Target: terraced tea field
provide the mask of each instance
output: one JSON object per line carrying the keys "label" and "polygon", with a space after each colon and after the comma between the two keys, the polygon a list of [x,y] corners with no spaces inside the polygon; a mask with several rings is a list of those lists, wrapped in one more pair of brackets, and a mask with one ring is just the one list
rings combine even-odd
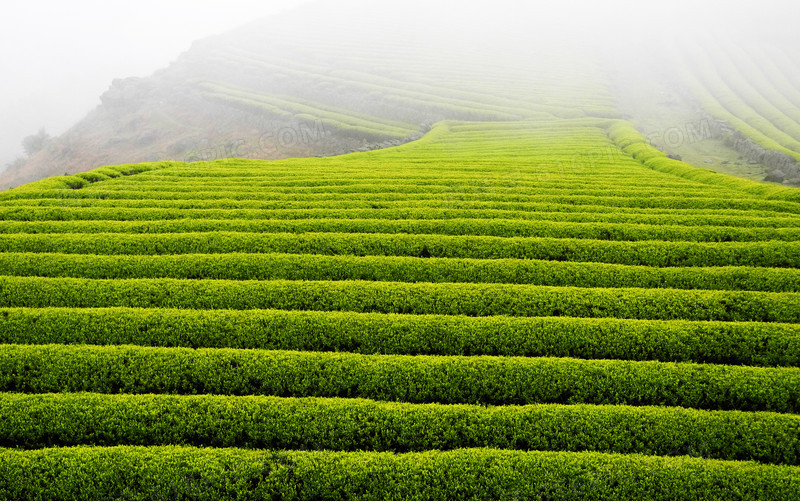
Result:
{"label": "terraced tea field", "polygon": [[795,165],[800,158],[800,91],[793,83],[798,77],[796,56],[784,53],[781,47],[769,45],[760,48],[758,53],[751,47],[731,41],[723,42],[710,38],[702,43],[706,51],[686,51],[691,57],[687,58],[682,77],[705,110],[712,115],[727,122],[741,134],[766,150],[782,154]]}
{"label": "terraced tea field", "polygon": [[[585,118],[493,123],[441,122],[421,140],[394,148],[329,158],[125,165],[37,182],[0,194],[0,498],[413,499],[797,499],[800,495],[800,196],[796,190],[733,178],[681,164],[653,148],[625,121]],[[386,122],[369,126],[403,129]]]}

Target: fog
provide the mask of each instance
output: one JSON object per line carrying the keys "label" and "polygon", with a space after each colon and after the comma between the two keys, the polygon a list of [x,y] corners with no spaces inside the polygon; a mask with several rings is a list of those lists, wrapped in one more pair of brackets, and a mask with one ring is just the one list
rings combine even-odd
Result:
{"label": "fog", "polygon": [[12,0],[4,2],[0,21],[0,146],[0,169],[22,153],[21,139],[43,128],[51,135],[61,134],[100,103],[99,97],[109,86],[114,78],[149,75],[168,64],[191,46],[192,41],[233,29],[254,19],[273,15],[307,2],[300,0],[160,0],[71,0],[67,2],[56,0]]}
{"label": "fog", "polygon": [[[504,60],[514,60],[516,50],[547,52],[551,48],[543,42],[569,40],[597,52],[605,51],[635,67],[639,58],[648,57],[641,49],[656,41],[664,43],[718,30],[740,35],[750,41],[779,39],[800,50],[795,22],[800,18],[800,2],[784,1],[739,2],[671,0],[645,3],[640,0],[533,2],[499,0],[466,2],[425,1],[379,2],[284,0],[277,1],[249,0],[201,1],[173,0],[73,0],[67,3],[50,0],[17,0],[4,4],[0,33],[0,65],[4,74],[0,82],[0,168],[21,154],[21,139],[43,128],[51,135],[60,134],[100,103],[99,97],[116,77],[147,76],[167,65],[190,47],[195,40],[222,33],[255,20],[300,8],[301,14],[335,8],[363,30],[378,12],[396,32],[417,43],[436,41],[446,45],[449,39],[473,41],[465,50],[502,51]],[[296,37],[284,32],[284,43],[303,45],[313,33],[316,40],[348,30],[347,26],[327,24],[327,18],[309,15],[308,22]],[[386,25],[367,32],[364,44],[376,43],[385,35]]]}

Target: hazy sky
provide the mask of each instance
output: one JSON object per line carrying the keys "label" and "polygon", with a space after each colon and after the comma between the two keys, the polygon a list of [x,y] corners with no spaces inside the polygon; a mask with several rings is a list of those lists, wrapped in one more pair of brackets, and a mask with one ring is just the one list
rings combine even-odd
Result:
{"label": "hazy sky", "polygon": [[114,78],[149,75],[168,64],[191,46],[192,41],[229,30],[253,20],[280,12],[308,2],[303,0],[4,0],[0,17],[0,162],[0,170],[21,153],[20,140],[44,127],[50,135],[58,135],[82,118],[100,102],[99,97],[110,85]]}
{"label": "hazy sky", "polygon": [[[304,4],[314,4],[307,0],[4,0],[0,28],[0,169],[21,153],[20,140],[44,127],[52,136],[61,134],[99,104],[99,97],[115,78],[149,75],[166,66],[195,41]],[[796,21],[800,16],[800,0],[761,0],[757,2],[739,2],[727,0],[471,0],[372,0],[369,7],[384,9],[388,17],[424,30],[471,30],[486,37],[507,33],[510,25],[522,26],[527,31],[550,29],[593,42],[617,37],[619,57],[626,57],[627,48],[634,50],[642,37],[666,34],[678,37],[690,27],[705,29],[728,23],[741,25],[746,32],[761,30],[765,34],[783,33],[797,37]],[[329,5],[351,5],[342,10],[357,16],[360,11],[350,0],[317,0]]]}

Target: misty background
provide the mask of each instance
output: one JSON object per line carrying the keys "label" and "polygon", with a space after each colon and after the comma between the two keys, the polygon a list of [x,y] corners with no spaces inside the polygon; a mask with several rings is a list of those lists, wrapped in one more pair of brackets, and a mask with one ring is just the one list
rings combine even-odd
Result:
{"label": "misty background", "polygon": [[287,0],[274,1],[242,0],[206,1],[156,0],[75,0],[67,3],[50,0],[29,0],[6,3],[0,26],[0,66],[4,72],[0,84],[0,169],[23,154],[22,139],[44,128],[49,135],[58,136],[100,104],[99,96],[109,88],[113,79],[134,76],[145,77],[170,64],[195,41],[235,29],[259,19],[295,10],[308,21],[301,33],[290,31],[280,33],[281,44],[310,49],[349,27],[328,23],[328,17],[314,15],[314,11],[334,8],[364,32],[363,44],[379,44],[387,31],[385,25],[369,30],[369,20],[358,17],[364,10],[379,11],[392,26],[393,40],[407,40],[414,51],[422,51],[428,46],[446,47],[451,39],[451,49],[492,54],[495,49],[506,62],[518,59],[521,66],[531,54],[550,52],[565,40],[638,71],[648,56],[647,49],[655,43],[668,45],[697,35],[726,30],[751,42],[778,39],[800,50],[796,21],[800,16],[799,2],[785,1],[738,2],[677,0],[653,2],[622,0],[599,2],[579,0],[557,2],[487,1],[458,2],[432,1],[388,1],[384,2]]}
{"label": "misty background", "polygon": [[189,49],[193,41],[230,30],[254,20],[285,11],[310,0],[226,0],[222,1],[152,0],[72,0],[68,2],[53,0],[12,0],[4,3],[0,26],[0,66],[3,76],[0,80],[0,170],[23,153],[22,139],[44,128],[52,137],[61,134],[100,103],[100,95],[109,88],[113,79],[134,76],[145,77],[166,66],[180,54]]}

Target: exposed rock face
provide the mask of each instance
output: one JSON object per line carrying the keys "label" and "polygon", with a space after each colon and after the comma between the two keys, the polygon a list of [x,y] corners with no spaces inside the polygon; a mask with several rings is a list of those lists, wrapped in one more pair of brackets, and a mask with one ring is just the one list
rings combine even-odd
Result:
{"label": "exposed rock face", "polygon": [[789,170],[796,169],[800,166],[795,159],[781,152],[774,151],[765,149],[736,131],[732,139],[734,148],[749,160],[755,161],[765,165],[774,170]]}
{"label": "exposed rock face", "polygon": [[766,149],[733,128],[730,124],[723,120],[713,119],[719,132],[725,140],[729,144],[746,159],[752,163],[759,163],[767,167],[765,181],[780,183],[795,186],[800,186],[800,163],[795,159],[781,152]]}

